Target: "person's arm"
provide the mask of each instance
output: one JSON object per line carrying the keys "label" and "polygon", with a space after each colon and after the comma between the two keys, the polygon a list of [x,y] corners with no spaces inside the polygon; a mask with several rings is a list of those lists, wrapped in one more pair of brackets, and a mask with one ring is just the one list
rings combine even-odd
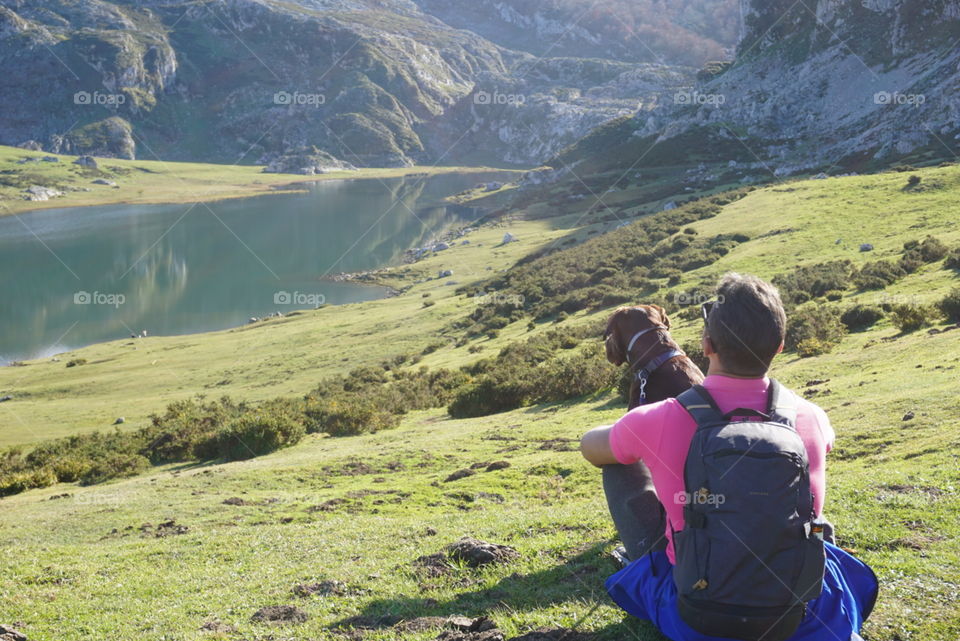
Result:
{"label": "person's arm", "polygon": [[612,425],[597,427],[587,432],[581,439],[580,450],[585,459],[597,467],[619,463],[612,451],[610,444],[610,432]]}

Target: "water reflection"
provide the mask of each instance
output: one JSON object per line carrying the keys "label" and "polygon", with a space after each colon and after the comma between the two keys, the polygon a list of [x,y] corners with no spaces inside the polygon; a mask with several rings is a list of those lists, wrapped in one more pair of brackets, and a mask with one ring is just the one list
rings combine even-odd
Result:
{"label": "water reflection", "polygon": [[90,343],[120,338],[145,330],[151,334],[191,333],[239,325],[250,317],[306,307],[319,300],[335,305],[383,296],[382,288],[326,281],[325,275],[375,268],[398,260],[406,249],[422,244],[471,213],[444,205],[441,199],[497,174],[458,174],[421,178],[314,182],[305,192],[193,205],[127,205],[51,210],[0,219],[0,362],[44,356]]}

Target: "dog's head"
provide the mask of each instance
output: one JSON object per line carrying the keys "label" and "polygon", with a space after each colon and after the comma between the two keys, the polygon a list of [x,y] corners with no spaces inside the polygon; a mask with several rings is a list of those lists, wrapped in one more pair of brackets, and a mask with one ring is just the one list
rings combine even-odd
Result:
{"label": "dog's head", "polygon": [[670,321],[665,310],[658,305],[653,304],[618,308],[609,318],[604,336],[607,361],[618,366],[627,361],[627,349],[629,341],[638,332],[654,327],[660,326],[670,329]]}

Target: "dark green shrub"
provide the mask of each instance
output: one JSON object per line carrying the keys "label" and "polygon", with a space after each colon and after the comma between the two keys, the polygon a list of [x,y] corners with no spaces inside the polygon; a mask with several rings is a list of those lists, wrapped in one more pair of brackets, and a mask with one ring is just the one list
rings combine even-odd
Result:
{"label": "dark green shrub", "polygon": [[825,305],[809,305],[793,311],[788,320],[785,342],[786,349],[794,350],[802,357],[812,356],[827,353],[839,344],[846,332],[846,328],[840,319],[840,314],[834,307]]}
{"label": "dark green shrub", "polygon": [[20,493],[29,489],[47,487],[56,483],[57,479],[53,471],[47,468],[41,468],[36,470],[19,472],[15,473],[7,472],[0,474],[0,497],[7,496]]}
{"label": "dark green shrub", "polygon": [[937,238],[933,236],[927,236],[919,245],[922,260],[927,263],[936,262],[943,259],[948,254],[949,250],[945,244]]}
{"label": "dark green shrub", "polygon": [[700,369],[705,374],[707,373],[709,366],[709,360],[704,354],[702,348],[702,343],[699,341],[689,341],[683,344],[681,348],[686,354]]}
{"label": "dark green shrub", "polygon": [[858,304],[844,311],[841,317],[841,322],[846,326],[849,331],[857,331],[865,329],[873,325],[884,317],[884,311],[879,307],[874,305]]}
{"label": "dark green shrub", "polygon": [[614,366],[607,361],[601,345],[597,343],[590,348],[581,350],[576,353],[559,357],[544,364],[537,377],[540,382],[534,402],[553,402],[576,398],[615,387],[619,376],[619,368]]}
{"label": "dark green shrub", "polygon": [[147,442],[139,453],[145,456],[154,464],[159,464],[199,459],[202,460],[215,458],[220,454],[216,443],[218,434],[230,422],[245,412],[245,406],[236,404],[226,396],[217,401],[205,403],[200,398],[173,402],[167,406],[164,413],[151,415],[151,425],[140,432]]}
{"label": "dark green shrub", "polygon": [[960,270],[960,247],[950,250],[946,257],[946,259],[944,263],[944,267],[948,269]]}
{"label": "dark green shrub", "polygon": [[899,268],[907,274],[911,274],[916,272],[923,266],[924,262],[922,255],[918,248],[907,252],[899,259],[898,264]]}
{"label": "dark green shrub", "polygon": [[948,321],[960,323],[960,288],[954,288],[949,294],[939,301],[937,305]]}
{"label": "dark green shrub", "polygon": [[227,460],[244,460],[272,452],[298,443],[305,434],[304,426],[283,413],[259,411],[248,412],[235,419],[217,435],[217,450],[220,458]]}
{"label": "dark green shrub", "polygon": [[923,327],[928,325],[932,322],[935,310],[929,306],[923,305],[897,304],[892,306],[890,314],[893,324],[903,333],[915,331]]}
{"label": "dark green shrub", "polygon": [[858,289],[865,291],[869,290],[882,289],[900,280],[906,273],[901,266],[889,261],[876,261],[865,264],[854,279],[854,283]]}
{"label": "dark green shrub", "polygon": [[72,367],[83,365],[87,363],[87,359],[83,358],[75,358],[67,362],[65,366],[69,368]]}
{"label": "dark green shrub", "polygon": [[773,283],[779,288],[785,301],[795,304],[801,304],[813,298],[824,296],[829,292],[837,291],[841,292],[847,289],[856,270],[852,262],[847,260],[834,261],[798,267],[791,273],[778,276],[773,279]]}
{"label": "dark green shrub", "polygon": [[476,381],[465,386],[456,393],[448,407],[448,414],[454,418],[461,418],[481,416],[507,411],[521,407],[532,402],[536,391],[536,383],[533,372],[538,368],[520,367],[499,368],[483,375]]}
{"label": "dark green shrub", "polygon": [[103,482],[108,480],[133,476],[142,472],[150,467],[150,461],[139,454],[123,453],[112,453],[102,458],[96,459],[78,480],[83,485],[89,485]]}

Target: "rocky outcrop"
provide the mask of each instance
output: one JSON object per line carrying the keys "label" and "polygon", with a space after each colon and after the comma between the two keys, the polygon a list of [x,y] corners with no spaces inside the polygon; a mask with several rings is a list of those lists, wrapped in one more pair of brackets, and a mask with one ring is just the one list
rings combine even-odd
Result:
{"label": "rocky outcrop", "polygon": [[[436,16],[468,12],[461,4],[430,3],[430,13],[412,0],[292,0],[283,3],[258,0],[217,0],[197,4],[188,0],[100,0],[72,3],[49,0],[0,0],[0,104],[0,144],[15,144],[34,139],[47,151],[72,154],[245,162],[264,157],[280,171],[356,166],[408,166],[416,162],[454,162],[479,155],[524,164],[543,160],[604,121],[651,104],[690,75],[691,69],[593,59],[540,57],[523,50],[530,31],[522,27],[520,36],[498,33],[499,44],[451,25]],[[543,8],[530,13],[528,7],[487,6],[521,27],[532,19],[543,37],[556,30],[549,25],[571,7],[553,0],[535,0]],[[583,20],[574,31],[579,42],[613,44],[600,27],[610,21]],[[296,165],[304,150],[315,148],[329,155]]]}
{"label": "rocky outcrop", "polygon": [[678,90],[673,98],[648,112],[640,112],[627,126],[629,139],[655,141],[676,150],[707,150],[713,160],[760,163],[762,175],[779,177],[804,172],[861,170],[923,153],[952,159],[960,150],[960,50],[955,41],[960,29],[960,0],[919,3],[906,0],[821,0],[806,6],[786,0],[744,0],[743,36],[734,65],[700,75],[701,81]]}

